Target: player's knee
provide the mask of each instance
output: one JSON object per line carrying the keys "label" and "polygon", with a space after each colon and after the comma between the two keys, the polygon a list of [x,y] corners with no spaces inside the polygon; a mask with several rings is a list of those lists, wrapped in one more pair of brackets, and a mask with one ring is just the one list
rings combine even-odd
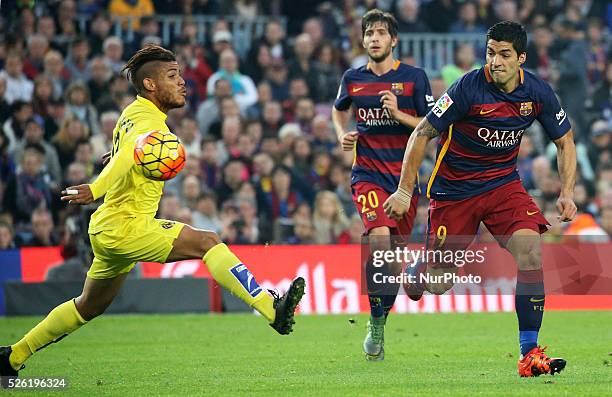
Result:
{"label": "player's knee", "polygon": [[202,256],[212,248],[223,242],[220,238],[217,233],[210,231],[201,231],[200,240],[200,248],[202,252]]}
{"label": "player's knee", "polygon": [[539,248],[531,246],[529,247],[525,247],[525,249],[519,253],[519,256],[517,260],[517,263],[520,270],[537,270],[541,268],[541,252]]}

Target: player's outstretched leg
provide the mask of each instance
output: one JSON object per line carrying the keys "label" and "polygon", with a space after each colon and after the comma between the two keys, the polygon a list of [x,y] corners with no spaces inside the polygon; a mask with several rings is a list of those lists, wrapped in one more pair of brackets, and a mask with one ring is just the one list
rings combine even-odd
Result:
{"label": "player's outstretched leg", "polygon": [[518,372],[521,377],[531,377],[546,374],[556,374],[565,368],[566,360],[559,358],[549,358],[544,352],[545,348],[541,348],[538,344],[538,335],[544,313],[545,295],[541,262],[539,233],[532,230],[527,229],[515,232],[508,242],[507,248],[512,254],[518,265],[517,283],[515,294],[515,306],[519,327],[519,338],[521,358],[518,363]]}
{"label": "player's outstretched leg", "polygon": [[282,296],[270,294],[263,290],[249,270],[221,240],[215,232],[194,229],[186,224],[174,242],[172,250],[168,257],[167,262],[182,260],[202,258],[214,279],[221,285],[263,315],[274,329],[281,334],[290,334],[294,321],[294,312],[304,293],[305,285],[304,279],[300,277],[294,279],[287,292]]}
{"label": "player's outstretched leg", "polygon": [[6,388],[9,377],[17,377],[19,370],[23,369],[23,363],[35,353],[53,343],[58,342],[94,318],[102,314],[110,304],[119,291],[128,273],[109,279],[101,280],[86,278],[82,294],[78,297],[63,303],[55,308],[38,324],[26,334],[23,338],[13,345],[0,347],[0,376],[2,376],[2,386]]}

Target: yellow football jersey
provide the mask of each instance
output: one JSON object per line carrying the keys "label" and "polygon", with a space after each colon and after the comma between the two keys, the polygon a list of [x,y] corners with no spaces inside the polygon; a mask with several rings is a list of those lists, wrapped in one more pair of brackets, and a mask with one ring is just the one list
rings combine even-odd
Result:
{"label": "yellow football jersey", "polygon": [[148,179],[138,172],[134,160],[134,150],[136,139],[142,134],[153,130],[170,131],[165,122],[167,115],[158,109],[152,102],[138,95],[136,100],[126,107],[122,113],[113,132],[113,143],[111,159],[97,178],[90,186],[95,200],[104,196],[104,202],[91,217],[89,228],[89,233],[94,234],[104,230],[110,230],[121,226],[126,218],[133,218],[137,216],[148,216],[153,217],[157,211],[164,183]]}

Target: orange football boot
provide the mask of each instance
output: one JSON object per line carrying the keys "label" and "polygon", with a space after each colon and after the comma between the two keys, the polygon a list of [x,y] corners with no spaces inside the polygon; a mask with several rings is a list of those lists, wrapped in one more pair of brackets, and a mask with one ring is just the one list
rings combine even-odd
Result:
{"label": "orange football boot", "polygon": [[543,374],[549,374],[553,375],[562,371],[566,365],[566,360],[559,358],[549,358],[544,352],[546,347],[542,348],[538,346],[531,350],[523,357],[518,362],[518,372],[521,377],[536,377]]}

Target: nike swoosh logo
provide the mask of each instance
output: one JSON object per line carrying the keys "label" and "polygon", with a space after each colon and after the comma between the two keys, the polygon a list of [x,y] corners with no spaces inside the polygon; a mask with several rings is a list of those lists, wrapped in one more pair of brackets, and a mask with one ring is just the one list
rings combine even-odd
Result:
{"label": "nike swoosh logo", "polygon": [[537,211],[532,211],[534,212],[530,211],[527,211],[527,215],[528,215],[530,216],[535,214],[539,212]]}
{"label": "nike swoosh logo", "polygon": [[480,115],[485,115],[490,113],[496,110],[495,108],[491,109],[486,111],[483,109],[480,110]]}
{"label": "nike swoosh logo", "polygon": [[544,298],[540,299],[536,299],[532,297],[531,299],[530,297],[530,302],[536,303],[538,302],[542,302],[546,299]]}
{"label": "nike swoosh logo", "polygon": [[355,93],[360,91],[364,89],[366,87],[356,87],[352,89],[352,92]]}

